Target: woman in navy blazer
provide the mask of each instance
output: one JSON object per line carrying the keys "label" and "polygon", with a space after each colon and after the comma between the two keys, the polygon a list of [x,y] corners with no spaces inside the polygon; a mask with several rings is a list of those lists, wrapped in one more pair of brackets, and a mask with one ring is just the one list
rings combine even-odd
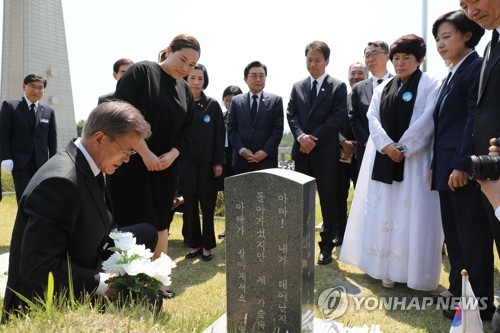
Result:
{"label": "woman in navy blazer", "polygon": [[[435,299],[443,297],[461,296],[461,270],[466,269],[469,273],[469,279],[476,297],[483,297],[487,307],[481,311],[481,317],[490,319],[495,309],[493,305],[493,262],[492,239],[478,184],[470,181],[467,176],[467,158],[472,152],[472,134],[475,109],[477,101],[479,78],[482,60],[474,50],[484,33],[484,29],[466,17],[462,10],[458,10],[443,15],[436,20],[432,29],[438,51],[445,62],[449,63],[449,73],[443,84],[437,100],[434,114],[435,134],[432,170],[432,189],[439,191],[443,227],[450,266],[449,289],[439,294],[433,295]],[[453,318],[454,309],[442,311],[444,315]]]}

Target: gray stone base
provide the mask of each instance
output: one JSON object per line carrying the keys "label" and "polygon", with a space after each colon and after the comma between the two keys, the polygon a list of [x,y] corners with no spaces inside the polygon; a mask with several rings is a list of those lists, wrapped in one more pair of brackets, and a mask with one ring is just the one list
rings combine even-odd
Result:
{"label": "gray stone base", "polygon": [[[327,320],[319,318],[314,318],[314,333],[337,333],[352,332],[375,333],[381,333],[380,325],[374,325],[371,327],[365,326],[361,328],[350,328],[346,327],[341,323],[337,322],[333,320]],[[227,321],[226,314],[223,314],[220,318],[216,320],[213,324],[203,331],[203,333],[227,333],[226,327]]]}

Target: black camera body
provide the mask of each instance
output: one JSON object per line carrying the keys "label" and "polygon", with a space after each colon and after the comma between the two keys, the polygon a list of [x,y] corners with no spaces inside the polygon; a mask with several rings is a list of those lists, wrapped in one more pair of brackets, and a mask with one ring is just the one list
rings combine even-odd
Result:
{"label": "black camera body", "polygon": [[[484,180],[486,179],[495,180],[499,179],[500,175],[500,155],[491,156],[489,155],[481,155],[477,156],[473,155],[468,157],[468,163],[467,167],[469,179],[474,180]],[[500,146],[500,138],[495,139],[495,146]]]}

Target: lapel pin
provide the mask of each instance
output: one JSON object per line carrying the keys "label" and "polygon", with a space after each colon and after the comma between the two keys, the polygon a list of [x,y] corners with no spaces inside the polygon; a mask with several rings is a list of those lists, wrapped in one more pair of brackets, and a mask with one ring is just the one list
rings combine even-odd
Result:
{"label": "lapel pin", "polygon": [[406,92],[402,95],[402,99],[406,102],[408,102],[412,100],[413,96],[411,92]]}

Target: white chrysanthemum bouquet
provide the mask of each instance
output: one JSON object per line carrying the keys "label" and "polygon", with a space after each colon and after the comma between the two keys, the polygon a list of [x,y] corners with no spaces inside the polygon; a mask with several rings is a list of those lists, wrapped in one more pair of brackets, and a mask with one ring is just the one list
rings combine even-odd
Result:
{"label": "white chrysanthemum bouquet", "polygon": [[102,265],[104,271],[112,276],[105,282],[114,284],[112,285],[126,294],[130,292],[138,294],[145,293],[146,289],[157,292],[161,286],[169,286],[171,282],[170,276],[172,268],[176,267],[175,262],[167,255],[162,253],[160,257],[153,261],[151,259],[153,253],[143,245],[136,244],[136,239],[131,232],[110,232],[110,237],[114,240],[115,246],[108,249],[114,252]]}

